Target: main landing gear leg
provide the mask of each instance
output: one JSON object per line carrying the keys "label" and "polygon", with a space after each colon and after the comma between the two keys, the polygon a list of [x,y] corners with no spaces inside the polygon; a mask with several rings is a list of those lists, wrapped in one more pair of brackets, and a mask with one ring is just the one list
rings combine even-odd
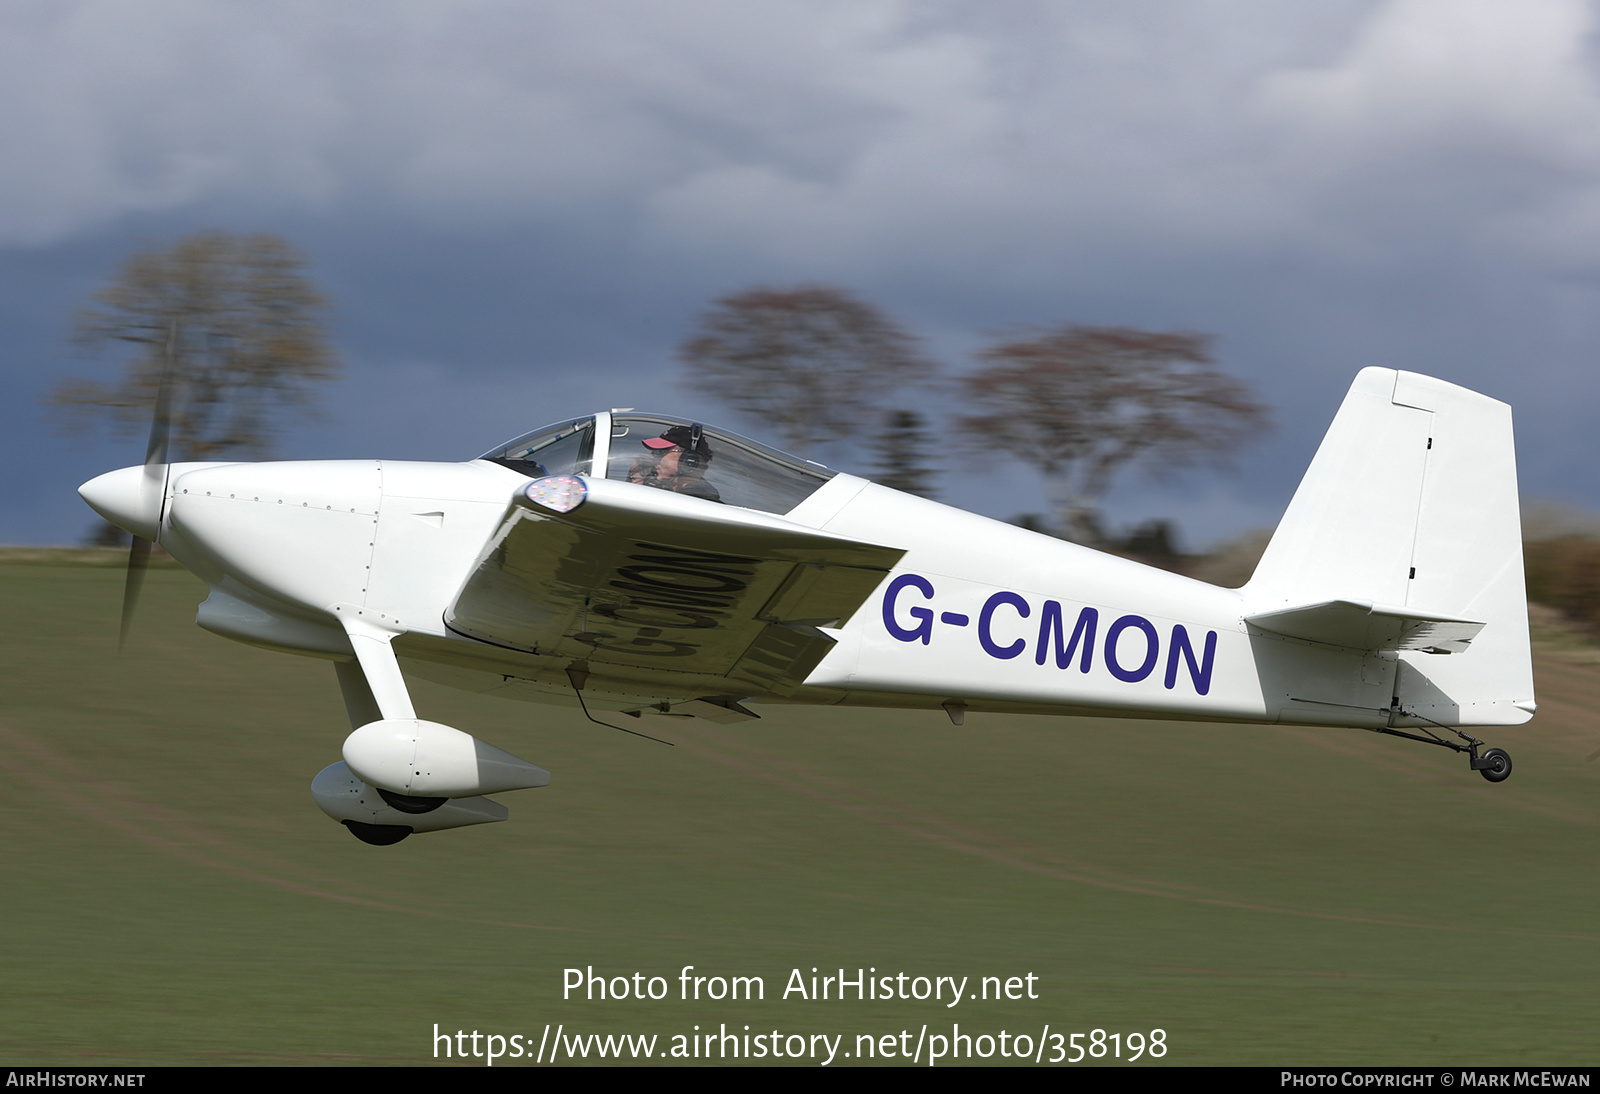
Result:
{"label": "main landing gear leg", "polygon": [[1457,729],[1436,723],[1442,729],[1447,729],[1461,738],[1464,744],[1445,739],[1424,728],[1427,737],[1390,728],[1379,728],[1377,732],[1444,747],[1469,754],[1470,769],[1478,772],[1488,781],[1494,783],[1503,782],[1512,772],[1512,762],[1508,753],[1499,748],[1490,748],[1480,755],[1479,748],[1485,743]]}

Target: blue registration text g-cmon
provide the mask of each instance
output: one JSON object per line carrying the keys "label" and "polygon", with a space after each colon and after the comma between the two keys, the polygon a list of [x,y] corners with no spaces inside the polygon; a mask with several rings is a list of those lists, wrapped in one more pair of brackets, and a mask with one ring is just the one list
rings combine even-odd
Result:
{"label": "blue registration text g-cmon", "polygon": [[[1107,672],[1124,683],[1139,683],[1151,676],[1161,661],[1161,636],[1153,622],[1131,612],[1118,617],[1105,627],[1103,641],[1097,643],[1102,613],[1093,606],[1082,606],[1074,619],[1058,600],[1044,600],[1037,610],[1027,597],[1012,591],[996,591],[985,600],[975,621],[966,613],[934,610],[931,604],[937,593],[932,580],[910,572],[896,577],[885,590],[881,615],[887,632],[898,641],[931,646],[938,626],[957,629],[974,628],[981,651],[995,660],[1013,660],[1032,648],[1034,664],[1042,667],[1053,660],[1055,669],[1066,670],[1075,663],[1081,674],[1092,672],[1097,647]],[[1199,696],[1209,694],[1217,644],[1217,631],[1209,630],[1198,654],[1185,626],[1175,623],[1168,636],[1163,685],[1168,691],[1177,687],[1181,667]]]}

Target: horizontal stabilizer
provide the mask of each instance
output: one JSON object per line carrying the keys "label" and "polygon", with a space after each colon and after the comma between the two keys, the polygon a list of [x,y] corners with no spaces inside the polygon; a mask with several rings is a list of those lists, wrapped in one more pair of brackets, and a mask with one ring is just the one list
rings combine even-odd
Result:
{"label": "horizontal stabilizer", "polygon": [[1447,615],[1420,612],[1408,607],[1390,607],[1357,600],[1333,600],[1248,616],[1244,621],[1262,630],[1291,637],[1355,649],[1379,651],[1419,650],[1434,653],[1462,653],[1484,627],[1485,623]]}

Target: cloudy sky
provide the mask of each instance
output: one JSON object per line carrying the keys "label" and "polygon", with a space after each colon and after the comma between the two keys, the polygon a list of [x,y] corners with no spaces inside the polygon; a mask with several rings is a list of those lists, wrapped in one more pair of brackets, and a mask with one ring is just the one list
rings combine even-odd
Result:
{"label": "cloudy sky", "polygon": [[[1219,360],[1274,408],[1275,431],[1239,454],[1236,473],[1120,484],[1110,509],[1120,522],[1175,515],[1193,546],[1276,520],[1353,374],[1365,364],[1414,369],[1474,387],[1516,406],[1523,494],[1600,509],[1593,464],[1600,431],[1600,106],[1595,4],[1574,0],[1330,0],[1288,5],[1248,0],[880,0],[384,1],[221,5],[200,0],[11,0],[0,12],[0,386],[7,476],[0,490],[0,543],[74,542],[93,518],[73,492],[81,480],[141,458],[142,439],[60,435],[45,419],[40,397],[65,376],[114,376],[116,360],[84,357],[65,340],[72,314],[131,252],[205,228],[279,232],[301,248],[330,297],[344,377],[327,391],[328,420],[287,430],[280,455],[464,459],[534,425],[618,404],[670,410],[764,434],[683,386],[673,356],[708,300],[752,285],[840,284],[875,302],[920,336],[953,376],[987,338],[1022,327],[1082,323],[1210,332]],[[1004,461],[947,475],[946,499],[1000,517],[1044,505],[1033,474]]]}

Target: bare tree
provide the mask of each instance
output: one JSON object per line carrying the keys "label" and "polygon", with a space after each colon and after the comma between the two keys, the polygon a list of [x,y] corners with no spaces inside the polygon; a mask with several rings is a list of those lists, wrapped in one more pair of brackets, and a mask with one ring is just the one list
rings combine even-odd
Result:
{"label": "bare tree", "polygon": [[1123,328],[1072,326],[1003,341],[981,352],[982,368],[961,379],[968,404],[982,412],[961,417],[957,423],[967,439],[988,451],[1032,463],[1044,475],[1060,533],[1078,542],[1097,542],[1100,536],[1097,508],[1118,472],[1135,463],[1157,476],[1201,462],[1224,462],[1231,450],[1266,427],[1267,411],[1242,383],[1213,368],[1208,336],[1189,333],[1161,333]]}
{"label": "bare tree", "polygon": [[303,273],[304,259],[281,237],[207,232],[184,238],[168,249],[137,252],[74,321],[74,341],[94,352],[116,343],[132,350],[120,383],[112,385],[81,379],[64,381],[46,398],[69,427],[85,428],[91,420],[108,414],[123,433],[148,427],[165,362],[171,353],[174,383],[171,410],[171,452],[176,460],[266,455],[277,420],[286,413],[315,413],[312,386],[335,376],[338,365],[326,343],[322,317],[327,304]]}
{"label": "bare tree", "polygon": [[893,390],[928,377],[932,369],[917,351],[915,339],[875,308],[840,289],[824,286],[802,286],[787,290],[755,289],[723,297],[701,316],[698,332],[680,348],[679,356],[688,373],[690,385],[779,430],[788,449],[809,456],[824,445],[877,427],[881,400]]}

